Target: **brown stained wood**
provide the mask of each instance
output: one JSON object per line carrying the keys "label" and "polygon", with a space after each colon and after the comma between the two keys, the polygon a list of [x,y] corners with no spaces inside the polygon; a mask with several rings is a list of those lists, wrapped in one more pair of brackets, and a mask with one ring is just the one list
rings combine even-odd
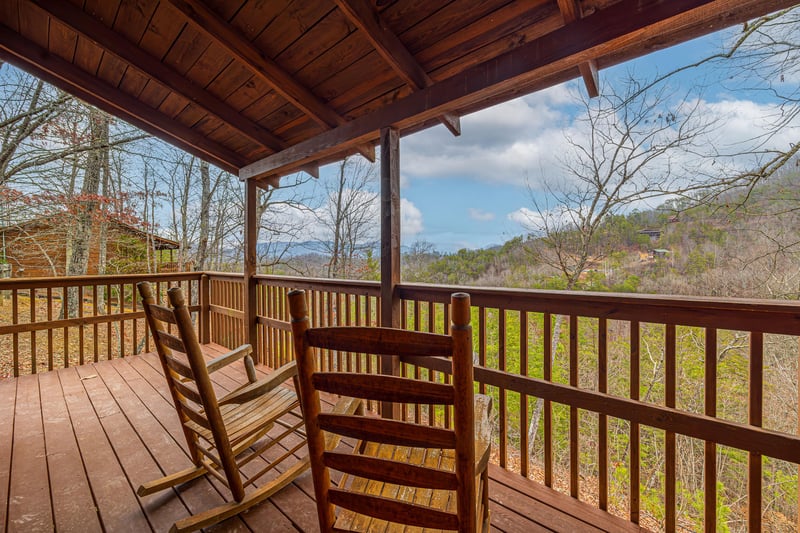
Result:
{"label": "brown stained wood", "polygon": [[[137,100],[122,93],[116,92],[113,88],[81,71],[55,56],[48,56],[32,42],[25,42],[12,35],[5,29],[0,28],[0,57],[49,82],[60,87],[103,110],[120,117],[149,133],[163,139],[230,171],[235,171],[241,164],[240,157],[226,148],[209,142],[188,128],[173,122],[167,124],[161,114],[141,104]],[[26,56],[31,57],[43,55],[47,58],[37,63],[30,62]]]}
{"label": "brown stained wood", "polygon": [[[601,413],[598,418],[598,507],[602,510],[608,510],[608,485],[609,481],[608,458],[609,453],[608,446],[608,417]],[[608,344],[607,320],[601,317],[598,321],[598,392],[605,394],[608,390]]]}
{"label": "brown stained wood", "polygon": [[[570,405],[569,410],[569,424],[570,490],[571,497],[578,499],[579,495],[580,446],[579,418],[580,414],[578,409],[575,405]],[[579,322],[577,314],[569,316],[569,385],[578,388],[579,371],[578,364],[578,330]]]}
{"label": "brown stained wood", "polygon": [[[337,5],[346,15],[350,20],[354,22],[365,35],[377,52],[408,85],[415,89],[419,89],[430,86],[433,81],[427,73],[419,64],[403,43],[382,21],[379,14],[375,10],[372,5],[364,0],[336,0]],[[438,119],[455,135],[460,135],[460,123],[458,118],[452,115],[444,115]]]}
{"label": "brown stained wood", "polygon": [[[717,478],[716,462],[717,458],[717,448],[714,442],[707,441],[704,446],[704,489],[705,493],[704,502],[704,526],[709,530],[716,530]],[[717,338],[717,329],[707,328],[705,332],[705,372],[704,385],[705,389],[704,408],[704,413],[709,416],[715,417],[717,413],[717,359],[718,355]]]}
{"label": "brown stained wood", "polygon": [[97,25],[95,19],[78,9],[60,1],[48,0],[32,0],[39,6],[73,30],[92,40],[109,53],[114,54],[121,60],[136,67],[144,77],[154,79],[181,97],[202,107],[205,111],[213,114],[234,128],[241,134],[275,151],[285,147],[282,141],[266,130],[249,121],[245,120],[234,110],[213,94],[195,85],[179,73],[166,66],[157,58],[124,37],[120,33],[101,25]]}
{"label": "brown stained wood", "polygon": [[[486,99],[508,90],[510,86],[535,80],[537,69],[562,61],[578,63],[583,59],[582,55],[633,42],[650,32],[669,24],[672,17],[706,4],[707,0],[678,0],[650,5],[645,9],[636,1],[624,0],[574,23],[569,27],[556,30],[534,41],[507,52],[496,60],[477,65],[462,73],[382,107],[381,113],[358,117],[345,125],[298,143],[281,153],[245,167],[240,174],[247,178],[270,174],[280,174],[311,160],[311,155],[316,160],[371,139],[384,124],[392,124],[401,128],[408,123],[429,120],[444,109],[453,109]],[[588,39],[579,42],[568,37],[574,31]],[[469,78],[483,80],[480,84],[464,83]]]}
{"label": "brown stained wood", "polygon": [[[639,424],[631,420],[630,427],[629,493],[629,515],[631,523],[638,524],[640,519],[640,439]],[[636,321],[631,321],[629,326],[630,336],[630,342],[629,397],[635,401],[639,400],[640,392],[640,324]]]}
{"label": "brown stained wood", "polygon": [[[318,356],[314,340],[313,329],[309,329],[308,306],[304,291],[294,290],[288,294],[296,358],[298,362],[300,388],[321,531],[331,531],[345,526],[336,522],[335,506],[362,514],[351,523],[352,514],[343,510],[340,516],[347,526],[370,530],[385,529],[384,520],[420,526],[447,527],[467,531],[476,531],[476,490],[488,490],[485,458],[490,453],[487,442],[476,455],[475,424],[473,408],[472,337],[469,296],[463,293],[453,294],[450,331],[453,380],[454,412],[453,430],[405,422],[398,416],[394,419],[371,417],[360,411],[350,414],[324,413],[320,406],[320,392],[315,386]],[[389,482],[421,477],[418,470],[402,472],[394,468],[384,473],[373,472],[382,463],[373,459],[385,459],[406,463],[412,457],[417,457],[420,469],[425,462],[424,457],[405,447],[443,448],[441,455],[455,458],[447,469],[458,473],[456,494],[436,492],[430,496],[430,505],[414,512],[407,502],[415,500],[416,484],[402,487]],[[342,467],[342,461],[326,455],[323,432],[359,439],[363,444],[350,456],[346,471],[369,477],[366,483],[356,480],[350,487],[331,488],[330,463]],[[407,332],[388,328],[378,328],[374,337],[384,338],[390,347],[398,345],[397,336],[417,338],[417,353],[424,354],[431,334]],[[341,346],[325,343],[327,350],[348,350],[347,342]],[[407,398],[399,398],[395,405],[413,403]],[[401,377],[413,388],[414,379]],[[432,383],[420,380],[428,389]],[[476,457],[482,458],[480,464],[476,466]],[[361,379],[367,381],[370,377],[362,374]],[[433,307],[429,307],[429,316],[433,316]],[[433,412],[429,411],[429,420],[434,418]],[[433,480],[439,475],[429,474]]]}
{"label": "brown stained wood", "polygon": [[[759,332],[752,332],[750,336],[750,352],[748,418],[749,424],[758,427],[762,427],[763,417],[763,391],[764,341],[763,334]],[[760,454],[750,452],[748,456],[748,531],[760,531],[762,527],[762,458]]]}
{"label": "brown stained wood", "polygon": [[[144,355],[94,365],[99,380],[110,389],[122,412],[129,417],[132,426],[163,469],[169,469],[173,460],[184,461],[188,459],[178,443],[182,437],[155,354]],[[490,505],[493,531],[592,531],[590,524],[600,530],[613,531],[639,530],[623,520],[609,516],[554,491],[541,492],[540,485],[491,465]],[[251,530],[262,530],[267,523],[271,531],[314,531],[317,527],[310,476],[301,476],[291,485],[274,496],[269,501],[252,508],[241,517]],[[202,506],[205,501],[215,501],[225,489],[213,482],[198,480],[180,489],[181,498],[187,506]],[[126,510],[141,514],[141,509],[135,501],[127,503],[125,497],[98,500],[100,515],[106,517]],[[98,455],[103,456],[105,438],[101,437],[94,447],[81,448],[87,467],[88,479],[97,478]],[[247,380],[243,369],[229,367],[213,374],[221,379],[220,390],[226,391]],[[84,438],[86,421],[95,417],[91,404],[87,404],[91,415],[80,419],[70,416],[70,422],[78,429],[79,443]],[[215,527],[215,531],[241,531],[242,522],[234,520],[225,522]],[[4,398],[2,390],[13,390],[19,380],[0,381],[0,398]],[[132,521],[127,526],[138,531],[150,531],[148,524]],[[13,413],[13,401],[0,404],[0,414]],[[224,348],[211,345],[208,352],[210,357],[226,352]],[[54,373],[62,382],[66,373],[75,373],[75,368]],[[64,402],[71,393],[72,381],[66,380]],[[0,457],[10,451],[0,437]],[[105,495],[102,484],[92,488]],[[166,431],[169,436],[165,441],[158,431]],[[136,454],[150,454],[143,446]],[[117,524],[115,530],[125,530],[125,524]],[[268,376],[259,368],[259,377]],[[115,462],[119,459],[112,453],[111,458]],[[70,402],[75,409],[75,397]],[[0,482],[3,470],[0,462]],[[46,461],[44,455],[36,460]]]}
{"label": "brown stained wood", "polygon": [[[0,431],[0,501],[9,502],[9,482],[11,475],[12,463],[11,465],[14,432],[13,428],[15,421],[16,395],[18,379],[1,379],[0,384],[0,419],[4,424],[4,431]],[[8,505],[0,505],[0,523],[6,524]]]}
{"label": "brown stained wood", "polygon": [[50,504],[50,497],[47,484],[40,482],[48,476],[46,462],[35,459],[46,456],[46,447],[44,438],[38,379],[33,375],[18,378],[16,394],[13,434],[12,468],[9,483],[7,524],[11,529],[47,531],[53,529],[53,517]]}
{"label": "brown stained wood", "polygon": [[[666,529],[674,532],[677,518],[676,479],[677,464],[676,433],[668,429],[665,433],[665,448],[664,473],[665,499],[664,508]],[[666,324],[664,343],[665,403],[666,407],[672,408],[676,407],[676,389],[677,371],[676,348],[676,328],[674,324]]]}
{"label": "brown stained wood", "polygon": [[88,533],[103,531],[99,516],[81,460],[79,448],[75,437],[58,375],[53,372],[46,372],[39,377],[41,397],[46,399],[41,406],[44,435],[47,449],[50,492],[54,514],[54,523],[56,531],[84,531]]}
{"label": "brown stained wood", "polygon": [[149,525],[143,513],[108,438],[98,417],[104,415],[104,409],[95,410],[82,382],[96,378],[81,379],[76,368],[62,370],[58,373],[75,434],[104,527],[111,530],[147,529]]}

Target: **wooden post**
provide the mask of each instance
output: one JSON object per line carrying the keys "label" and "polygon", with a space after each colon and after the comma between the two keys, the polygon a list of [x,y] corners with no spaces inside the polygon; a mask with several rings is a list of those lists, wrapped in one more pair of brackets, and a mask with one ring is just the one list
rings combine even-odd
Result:
{"label": "wooden post", "polygon": [[199,339],[202,344],[209,344],[211,337],[210,333],[211,329],[210,320],[210,283],[209,276],[204,273],[201,276],[199,286],[199,302],[200,306],[199,319]]}
{"label": "wooden post", "polygon": [[245,341],[252,346],[254,359],[258,363],[262,363],[262,356],[259,352],[257,340],[256,305],[256,286],[255,279],[257,264],[256,242],[257,238],[257,230],[256,207],[258,190],[254,180],[246,180],[245,195],[245,217],[244,240],[243,287],[244,325]]}
{"label": "wooden post", "polygon": [[[381,175],[381,327],[400,327],[400,300],[396,292],[396,287],[400,281],[400,189],[399,146],[399,130],[392,128],[383,128],[380,133],[381,153],[380,165]],[[381,360],[381,374],[400,375],[399,357],[395,356],[388,357],[384,356]],[[383,418],[401,419],[401,405],[384,402],[380,407]]]}

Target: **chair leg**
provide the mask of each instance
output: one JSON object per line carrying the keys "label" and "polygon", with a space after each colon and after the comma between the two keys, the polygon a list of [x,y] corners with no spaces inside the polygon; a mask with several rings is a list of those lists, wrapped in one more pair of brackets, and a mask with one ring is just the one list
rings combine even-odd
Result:
{"label": "chair leg", "polygon": [[286,486],[311,466],[309,460],[307,456],[269,483],[245,495],[244,499],[238,502],[227,503],[181,520],[175,523],[171,529],[171,533],[178,533],[194,531],[216,524],[226,519],[234,516],[267,499]]}
{"label": "chair leg", "polygon": [[195,466],[166,476],[143,484],[137,490],[137,494],[141,497],[160,491],[191,480],[200,477],[206,473],[205,468]]}

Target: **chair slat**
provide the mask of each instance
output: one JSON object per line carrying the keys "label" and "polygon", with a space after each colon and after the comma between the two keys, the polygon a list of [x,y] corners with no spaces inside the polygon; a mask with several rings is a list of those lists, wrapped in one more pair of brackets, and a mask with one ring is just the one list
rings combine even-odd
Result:
{"label": "chair slat", "polygon": [[452,337],[436,334],[387,328],[344,326],[346,327],[322,327],[308,330],[306,338],[308,345],[319,348],[381,355],[422,355],[444,357],[450,357],[452,353]]}
{"label": "chair slat", "polygon": [[165,364],[173,371],[183,377],[191,380],[195,378],[192,370],[190,366],[175,358],[170,356],[165,356],[164,359]]}
{"label": "chair slat", "polygon": [[154,336],[156,337],[156,341],[168,347],[170,350],[174,350],[182,353],[186,353],[187,349],[182,339],[163,330],[154,332]]}
{"label": "chair slat", "polygon": [[324,452],[322,461],[330,468],[352,475],[388,483],[400,484],[422,488],[449,490],[457,490],[458,482],[455,473],[389,460],[355,454],[335,452]]}
{"label": "chair slat", "polygon": [[171,324],[177,324],[173,311],[169,308],[161,305],[155,304],[148,304],[146,307],[146,311],[150,312],[154,318],[163,322]]}
{"label": "chair slat", "polygon": [[368,425],[362,416],[336,415],[321,413],[318,418],[319,425],[322,430],[336,433],[345,436],[367,441],[387,443],[401,446],[422,447],[454,448],[456,441],[455,432],[451,430],[386,419],[370,419]]}
{"label": "chair slat", "polygon": [[370,400],[409,403],[446,405],[452,405],[455,400],[453,386],[437,383],[423,382],[413,379],[392,376],[374,375],[365,380],[363,374],[349,373],[316,373],[311,377],[315,387],[319,390],[335,394]]}
{"label": "chair slat", "polygon": [[[195,409],[191,406],[182,401],[180,401],[179,408],[180,412],[186,416],[191,421],[184,424],[197,434],[202,434],[202,429],[210,430],[209,422],[206,416]],[[198,427],[193,427],[192,423]]]}
{"label": "chair slat", "polygon": [[458,516],[452,513],[381,497],[354,493],[336,488],[330,488],[328,499],[330,503],[356,512],[365,515],[393,522],[400,522],[413,526],[453,530],[458,528]]}
{"label": "chair slat", "polygon": [[198,392],[194,389],[183,383],[178,380],[173,380],[173,385],[182,396],[199,405],[202,405],[202,400]]}

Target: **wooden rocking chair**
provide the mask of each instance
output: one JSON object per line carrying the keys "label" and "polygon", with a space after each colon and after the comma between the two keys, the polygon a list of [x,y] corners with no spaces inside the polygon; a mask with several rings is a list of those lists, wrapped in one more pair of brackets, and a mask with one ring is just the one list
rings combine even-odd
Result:
{"label": "wooden rocking chair", "polygon": [[[176,522],[171,531],[190,531],[209,526],[235,515],[266,499],[288,484],[309,467],[308,456],[298,460],[293,455],[305,445],[305,436],[302,431],[303,420],[298,412],[299,402],[294,391],[281,386],[289,378],[296,379],[297,371],[294,361],[278,369],[265,379],[257,382],[249,344],[209,361],[204,357],[180,288],[170,288],[167,293],[172,308],[156,304],[150,283],[142,282],[137,284],[144,310],[182,427],[190,454],[195,466],[142,485],[137,491],[141,497],[208,474],[224,483],[230,491],[233,501]],[[249,383],[218,399],[208,374],[243,358]],[[288,450],[274,451],[279,457],[259,470],[253,463],[250,477],[246,477],[239,469],[293,433],[300,436]],[[259,487],[253,483],[283,461],[285,470]],[[283,430],[272,439],[266,434],[277,424]],[[170,324],[177,332],[170,334]]]}
{"label": "wooden rocking chair", "polygon": [[[305,297],[303,291],[291,291],[289,300],[302,403],[304,412],[321,531],[399,531],[432,528],[464,532],[487,531],[489,527],[487,467],[490,453],[489,397],[474,394],[469,295],[461,293],[452,295],[450,336],[375,327],[309,327]],[[370,374],[315,371],[317,355],[314,348],[421,359],[425,356],[447,357],[452,361],[452,383],[446,384],[400,377]],[[356,414],[321,413],[319,391],[384,402],[452,406],[454,412],[452,429]],[[331,433],[358,439],[352,454],[334,450],[326,440]],[[343,473],[337,487],[331,484],[331,469]]]}

